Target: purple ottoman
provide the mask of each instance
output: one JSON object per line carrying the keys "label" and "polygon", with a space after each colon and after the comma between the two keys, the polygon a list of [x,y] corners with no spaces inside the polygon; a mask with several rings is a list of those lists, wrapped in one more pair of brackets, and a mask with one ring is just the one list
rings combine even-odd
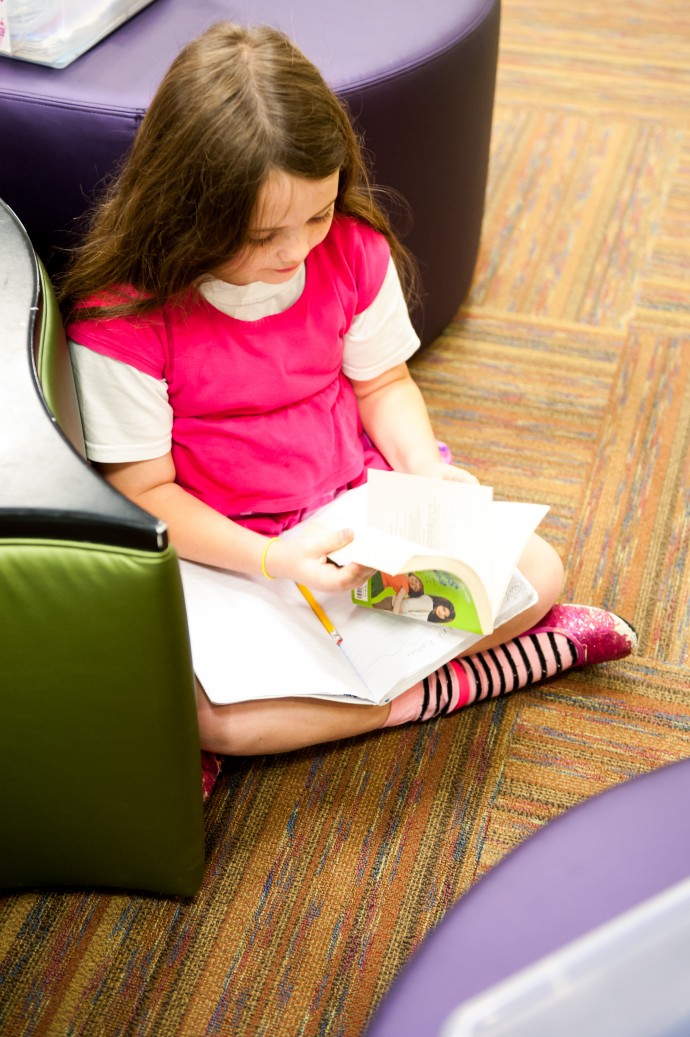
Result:
{"label": "purple ottoman", "polygon": [[690,876],[690,826],[686,806],[690,798],[690,759],[630,780],[582,803],[551,822],[511,853],[473,887],[429,934],[391,988],[366,1032],[366,1037],[439,1037],[443,1024],[454,1008],[567,944]]}
{"label": "purple ottoman", "polygon": [[16,212],[51,273],[60,268],[62,250],[74,240],[75,224],[128,149],[157,84],[182,46],[218,20],[274,25],[286,31],[321,70],[329,84],[348,103],[371,157],[376,181],[401,193],[411,209],[412,220],[394,214],[395,223],[419,262],[423,285],[423,312],[415,320],[425,342],[436,336],[454,316],[469,288],[478,250],[487,173],[499,28],[499,0],[391,0],[309,3],[304,0],[158,0],[68,67],[61,70],[0,58],[0,197]]}

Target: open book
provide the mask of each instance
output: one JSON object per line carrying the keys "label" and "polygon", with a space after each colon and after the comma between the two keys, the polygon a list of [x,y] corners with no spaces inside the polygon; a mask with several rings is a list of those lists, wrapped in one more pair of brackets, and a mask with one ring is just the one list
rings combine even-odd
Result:
{"label": "open book", "polygon": [[359,511],[345,524],[346,513],[338,514],[339,499],[327,508],[322,522],[352,525],[356,534],[352,542],[331,556],[339,564],[355,562],[378,571],[352,594],[356,603],[396,615],[449,625],[467,631],[485,634],[493,631],[507,587],[526,543],[549,508],[545,505],[494,500],[491,487],[425,478],[372,469],[366,486],[356,491]]}
{"label": "open book", "polygon": [[[359,608],[348,593],[312,595],[312,604],[298,587],[288,581],[267,582],[263,577],[249,577],[184,561],[181,567],[189,624],[194,669],[210,700],[217,703],[288,696],[306,696],[378,704],[387,702],[472,645],[480,636],[446,626],[403,622],[386,612]],[[356,527],[366,513],[366,486],[343,495],[308,519],[333,528]],[[537,599],[534,589],[515,568],[508,577],[496,619],[497,626],[526,609]],[[298,526],[290,535],[299,534]]]}

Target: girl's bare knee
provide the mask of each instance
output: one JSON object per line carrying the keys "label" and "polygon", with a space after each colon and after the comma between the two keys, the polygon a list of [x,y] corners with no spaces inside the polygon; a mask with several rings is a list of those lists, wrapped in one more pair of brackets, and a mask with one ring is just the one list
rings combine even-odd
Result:
{"label": "girl's bare knee", "polygon": [[231,705],[226,706],[211,706],[209,710],[200,711],[198,717],[200,745],[203,750],[230,756],[253,755],[261,751],[259,744],[261,739],[257,735],[256,724],[251,722],[242,712]]}
{"label": "girl's bare knee", "polygon": [[537,550],[539,556],[538,561],[533,571],[532,581],[539,596],[540,602],[548,609],[556,602],[562,592],[564,580],[564,570],[561,558],[552,546],[540,538]]}
{"label": "girl's bare knee", "polygon": [[520,570],[533,587],[538,596],[538,601],[528,611],[524,618],[535,624],[557,602],[562,592],[564,580],[564,570],[561,558],[550,544],[535,534],[530,539],[520,561]]}

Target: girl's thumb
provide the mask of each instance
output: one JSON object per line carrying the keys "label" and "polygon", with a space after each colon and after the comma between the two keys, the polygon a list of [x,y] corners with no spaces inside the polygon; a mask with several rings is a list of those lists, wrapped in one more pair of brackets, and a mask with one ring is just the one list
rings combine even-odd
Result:
{"label": "girl's thumb", "polygon": [[[353,540],[354,534],[353,530],[349,528],[345,528],[335,531],[329,532],[327,536],[324,540],[324,551],[330,557],[337,553],[339,549],[343,548]],[[344,564],[339,562],[338,557],[332,559],[338,564]]]}

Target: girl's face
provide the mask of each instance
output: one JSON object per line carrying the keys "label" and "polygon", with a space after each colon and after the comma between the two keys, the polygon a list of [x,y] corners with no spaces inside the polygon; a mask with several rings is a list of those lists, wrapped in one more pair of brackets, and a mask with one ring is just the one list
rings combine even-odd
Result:
{"label": "girl's face", "polygon": [[311,250],[325,238],[331,225],[338,188],[339,175],[337,171],[324,180],[311,180],[275,170],[267,179],[259,190],[256,211],[252,219],[249,233],[250,243],[233,259],[211,271],[215,277],[235,285],[245,285],[259,281],[271,284],[279,284],[290,280]]}
{"label": "girl's face", "polygon": [[414,573],[410,573],[408,577],[408,583],[410,590],[414,593],[419,593],[423,592],[423,585],[421,579]]}

